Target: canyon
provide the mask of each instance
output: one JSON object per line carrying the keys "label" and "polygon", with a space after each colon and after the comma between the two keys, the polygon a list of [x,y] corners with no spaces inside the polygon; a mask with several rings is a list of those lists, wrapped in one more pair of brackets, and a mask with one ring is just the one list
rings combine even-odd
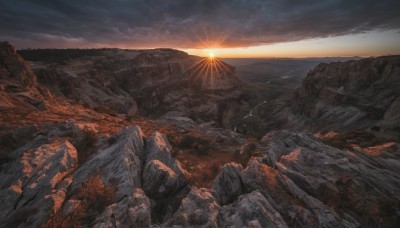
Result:
{"label": "canyon", "polygon": [[[400,56],[388,56],[319,64],[304,78],[299,88],[276,97],[265,96],[265,91],[235,76],[235,67],[221,61],[204,59],[171,49],[133,50],[111,49],[44,49],[16,51],[11,44],[3,41],[0,45],[0,197],[0,223],[7,227],[396,227],[400,222],[400,96]],[[221,67],[203,71],[202,66],[216,62]]]}

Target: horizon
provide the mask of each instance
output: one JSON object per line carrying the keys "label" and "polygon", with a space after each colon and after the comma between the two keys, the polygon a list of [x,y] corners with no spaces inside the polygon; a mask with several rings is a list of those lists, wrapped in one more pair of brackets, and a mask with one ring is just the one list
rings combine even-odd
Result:
{"label": "horizon", "polygon": [[18,2],[0,1],[0,40],[7,40],[19,49],[34,48],[102,48],[139,49],[170,48],[184,51],[192,55],[207,57],[211,51],[217,58],[310,58],[333,57],[368,57],[400,54],[400,17],[397,11],[400,3],[395,0],[350,2],[342,1],[309,1],[307,4],[287,1],[277,3],[273,1],[217,1],[197,0],[189,3],[181,0],[168,3],[156,1],[112,1],[89,1],[82,3],[74,1],[64,2],[60,1],[44,2],[22,0]]}

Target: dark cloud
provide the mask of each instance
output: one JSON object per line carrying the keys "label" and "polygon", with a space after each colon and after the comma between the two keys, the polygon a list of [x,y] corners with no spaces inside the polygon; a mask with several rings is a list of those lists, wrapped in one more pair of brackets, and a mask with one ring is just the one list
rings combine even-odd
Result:
{"label": "dark cloud", "polygon": [[396,0],[351,0],[308,0],[304,1],[288,0],[256,0],[252,1],[238,0],[88,0],[70,0],[66,1],[52,0],[0,0],[0,39],[15,43],[19,48],[26,47],[96,47],[101,46],[138,47],[170,47],[187,48],[213,46],[235,47],[300,40],[310,38],[335,36],[353,33],[359,33],[379,29],[400,29],[400,2]]}

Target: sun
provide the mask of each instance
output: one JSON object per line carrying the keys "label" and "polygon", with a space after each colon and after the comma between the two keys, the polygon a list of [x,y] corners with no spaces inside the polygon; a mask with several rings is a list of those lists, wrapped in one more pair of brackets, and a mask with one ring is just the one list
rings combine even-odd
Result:
{"label": "sun", "polygon": [[211,59],[215,58],[215,56],[213,52],[210,52],[209,55],[210,60]]}

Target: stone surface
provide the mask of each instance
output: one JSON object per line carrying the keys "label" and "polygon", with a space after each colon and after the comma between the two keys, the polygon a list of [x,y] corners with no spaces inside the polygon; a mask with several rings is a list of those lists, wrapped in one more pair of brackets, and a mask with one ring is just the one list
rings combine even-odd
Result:
{"label": "stone surface", "polygon": [[220,213],[220,225],[226,227],[272,227],[283,228],[288,227],[285,222],[281,216],[262,195],[257,191],[255,191],[250,193],[240,196],[238,200],[233,204],[222,207]]}
{"label": "stone surface", "polygon": [[103,213],[99,215],[93,223],[93,227],[98,228],[112,228],[116,226],[121,228],[136,227],[149,227],[151,224],[151,215],[150,202],[144,193],[140,188],[135,188],[132,196],[127,196],[117,203],[111,205],[106,208]]}
{"label": "stone surface", "polygon": [[71,191],[79,189],[86,180],[94,176],[99,175],[108,186],[112,181],[117,184],[117,188],[116,199],[118,200],[131,195],[134,188],[141,187],[141,176],[142,164],[140,158],[144,152],[144,147],[143,134],[138,126],[133,126],[127,128],[118,134],[118,140],[110,147],[100,151],[88,161],[81,166],[73,175],[73,182],[71,186]]}
{"label": "stone surface", "polygon": [[213,188],[219,196],[220,202],[223,205],[233,202],[243,193],[243,188],[240,173],[243,169],[241,165],[234,163],[229,163],[222,167],[220,172],[213,182]]}
{"label": "stone surface", "polygon": [[195,187],[193,187],[188,195],[182,200],[181,205],[169,221],[162,225],[163,227],[180,226],[185,227],[189,226],[208,227],[217,227],[218,223],[217,219],[220,206],[218,205],[217,201],[209,190],[203,188],[199,189]]}
{"label": "stone surface", "polygon": [[59,139],[47,144],[43,144],[35,148],[29,147],[23,147],[13,152],[18,159],[7,165],[0,174],[0,198],[3,203],[0,206],[0,222],[10,227],[17,226],[31,226],[36,227],[46,222],[50,215],[58,210],[62,204],[66,195],[67,189],[72,180],[65,178],[73,172],[77,164],[77,151],[68,141]]}
{"label": "stone surface", "polygon": [[177,175],[174,171],[163,163],[158,160],[152,160],[147,163],[143,171],[143,189],[149,197],[156,199],[159,198],[164,198],[172,194],[183,187],[187,183],[185,178],[181,175]]}

